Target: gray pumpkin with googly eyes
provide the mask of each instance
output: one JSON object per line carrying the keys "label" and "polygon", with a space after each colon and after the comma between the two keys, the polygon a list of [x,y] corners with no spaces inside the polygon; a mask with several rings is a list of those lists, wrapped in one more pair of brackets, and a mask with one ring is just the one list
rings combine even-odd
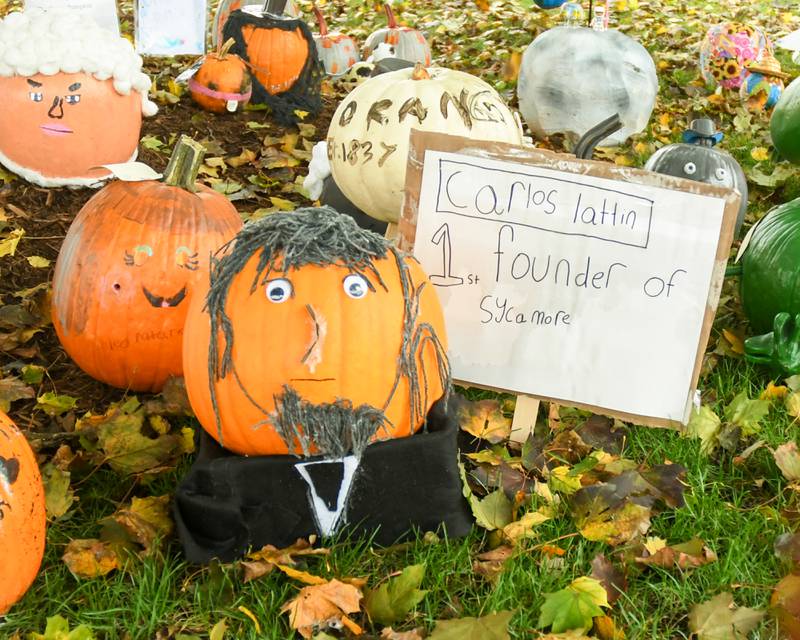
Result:
{"label": "gray pumpkin with googly eyes", "polygon": [[711,185],[735,189],[739,191],[742,197],[736,221],[735,234],[741,229],[748,203],[748,189],[745,174],[736,160],[727,152],[714,148],[724,135],[715,130],[715,124],[709,119],[703,118],[692,121],[690,129],[683,134],[684,142],[669,145],[660,149],[648,159],[645,169],[659,173],[706,183]]}

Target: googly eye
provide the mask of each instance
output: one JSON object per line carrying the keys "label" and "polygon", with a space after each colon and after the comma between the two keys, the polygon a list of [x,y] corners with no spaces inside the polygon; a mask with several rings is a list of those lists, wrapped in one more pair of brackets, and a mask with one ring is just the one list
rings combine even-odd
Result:
{"label": "googly eye", "polygon": [[368,284],[366,280],[363,276],[356,274],[350,274],[343,281],[343,287],[346,294],[353,299],[360,299],[366,296],[369,290]]}
{"label": "googly eye", "polygon": [[268,282],[266,286],[266,294],[268,299],[272,302],[278,304],[284,302],[290,298],[293,290],[291,282],[287,279],[279,278]]}
{"label": "googly eye", "polygon": [[728,173],[726,169],[721,167],[718,167],[715,171],[715,176],[717,180],[722,181],[726,180],[728,177]]}
{"label": "googly eye", "polygon": [[696,164],[692,162],[688,162],[684,165],[683,169],[685,174],[689,175],[693,175],[696,173],[697,169]]}
{"label": "googly eye", "polygon": [[66,104],[75,105],[79,103],[80,103],[81,97],[79,94],[75,94],[71,95],[67,95],[64,100],[68,103]]}
{"label": "googly eye", "polygon": [[29,99],[35,102],[42,102],[43,98],[43,94],[40,92],[29,92]]}

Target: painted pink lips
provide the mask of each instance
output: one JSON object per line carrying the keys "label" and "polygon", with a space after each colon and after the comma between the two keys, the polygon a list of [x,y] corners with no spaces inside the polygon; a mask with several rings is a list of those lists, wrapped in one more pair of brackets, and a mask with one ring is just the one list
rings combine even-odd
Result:
{"label": "painted pink lips", "polygon": [[40,127],[44,132],[45,134],[53,136],[62,136],[72,134],[73,130],[63,125],[53,124],[48,124],[46,125],[41,125]]}

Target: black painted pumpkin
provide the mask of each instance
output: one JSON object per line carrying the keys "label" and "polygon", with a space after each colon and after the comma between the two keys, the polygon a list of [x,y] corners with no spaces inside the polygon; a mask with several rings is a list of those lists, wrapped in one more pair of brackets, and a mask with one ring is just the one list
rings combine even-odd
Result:
{"label": "black painted pumpkin", "polygon": [[648,159],[645,169],[659,173],[738,190],[742,196],[735,229],[736,235],[741,228],[747,207],[748,195],[747,181],[741,166],[729,153],[713,148],[722,139],[723,134],[715,131],[714,123],[709,119],[704,118],[692,121],[690,130],[684,132],[684,142],[665,146]]}

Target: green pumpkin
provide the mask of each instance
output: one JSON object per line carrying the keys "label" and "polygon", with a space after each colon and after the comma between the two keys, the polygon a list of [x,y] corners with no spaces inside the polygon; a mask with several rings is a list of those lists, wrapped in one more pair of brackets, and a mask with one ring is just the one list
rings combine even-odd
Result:
{"label": "green pumpkin", "polygon": [[773,209],[760,221],[753,234],[742,259],[741,295],[744,311],[750,322],[754,332],[761,333],[772,331],[775,314],[786,311],[792,315],[800,313],[800,197]]}
{"label": "green pumpkin", "polygon": [[793,163],[800,164],[800,77],[791,83],[782,94],[774,110],[770,123],[771,136],[775,147],[782,156]]}

